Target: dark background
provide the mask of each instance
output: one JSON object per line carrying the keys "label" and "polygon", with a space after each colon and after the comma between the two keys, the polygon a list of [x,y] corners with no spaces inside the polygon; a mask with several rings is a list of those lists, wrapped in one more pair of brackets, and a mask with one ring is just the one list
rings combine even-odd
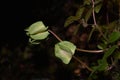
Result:
{"label": "dark background", "polygon": [[9,0],[5,1],[7,0],[1,2],[1,9],[0,14],[1,14],[0,18],[1,24],[0,29],[1,27],[0,31],[1,39],[0,37],[1,42],[16,43],[27,41],[27,37],[26,37],[24,29],[28,27],[33,23],[39,20],[41,20],[48,26],[52,26],[58,23],[62,17],[66,17],[63,15],[65,15],[63,11],[63,6],[67,0],[59,0],[61,1],[55,0],[30,0],[28,1],[24,0],[20,0],[12,1],[14,0],[10,1]]}
{"label": "dark background", "polygon": [[[44,48],[40,48],[40,46],[34,46],[32,49],[32,55],[30,49],[28,46],[28,40],[29,38],[24,30],[25,29],[31,25],[33,23],[37,21],[43,21],[45,25],[50,26],[59,26],[63,25],[64,20],[66,16],[64,11],[63,8],[67,0],[25,0],[5,0],[1,2],[0,17],[0,57],[0,61],[4,61],[0,63],[0,79],[3,80],[25,80],[34,76],[44,77],[46,75],[51,77],[54,76],[60,76],[59,73],[59,71],[56,71],[55,75],[50,75],[46,72],[49,70],[49,66],[53,66],[51,67],[54,68],[54,64],[56,59],[50,57],[52,55],[55,55],[53,54],[48,54],[46,49],[44,46]],[[24,54],[30,55],[30,58],[24,59]],[[64,71],[65,70],[61,71],[62,67],[60,66],[58,70],[60,70],[60,73]],[[51,64],[50,62],[50,58],[51,58]],[[48,50],[50,47],[47,48]],[[9,67],[10,65],[10,69]]]}

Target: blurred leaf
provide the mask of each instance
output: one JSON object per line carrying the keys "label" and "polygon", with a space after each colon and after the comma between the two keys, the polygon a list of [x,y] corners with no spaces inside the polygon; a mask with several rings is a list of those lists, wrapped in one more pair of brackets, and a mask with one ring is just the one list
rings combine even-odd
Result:
{"label": "blurred leaf", "polygon": [[90,75],[89,77],[93,76],[93,74],[97,71],[103,71],[107,69],[108,65],[107,61],[105,60],[100,59],[99,61],[98,59],[98,64],[99,65],[95,66],[92,67],[93,71]]}
{"label": "blurred leaf", "polygon": [[91,16],[92,12],[92,8],[90,8],[87,12],[85,18],[86,23],[87,22]]}
{"label": "blurred leaf", "polygon": [[102,40],[104,44],[108,45],[107,44],[109,43],[105,40]]}
{"label": "blurred leaf", "polygon": [[107,69],[108,65],[107,60],[99,60],[98,62],[99,66],[98,67],[98,71],[103,71]]}
{"label": "blurred leaf", "polygon": [[106,51],[103,57],[103,59],[107,59],[107,57],[109,57],[115,50],[115,49],[119,46],[115,45],[113,46]]}
{"label": "blurred leaf", "polygon": [[93,26],[92,24],[92,29],[90,33],[89,34],[88,40],[89,42],[91,38],[93,33],[95,30],[94,24]]}
{"label": "blurred leaf", "polygon": [[103,1],[101,0],[95,0],[95,5],[100,3],[101,2]]}
{"label": "blurred leaf", "polygon": [[116,41],[120,38],[120,32],[112,32],[109,37],[109,43],[112,43]]}
{"label": "blurred leaf", "polygon": [[116,25],[117,27],[117,21],[114,21],[110,23],[109,24],[104,26],[104,28],[105,28],[109,31],[113,30],[115,27]]}
{"label": "blurred leaf", "polygon": [[102,6],[102,3],[98,4],[97,4],[94,9],[96,13],[100,13],[99,12]]}
{"label": "blurred leaf", "polygon": [[100,49],[102,49],[104,48],[100,45],[98,45],[96,46]]}
{"label": "blurred leaf", "polygon": [[104,49],[108,46],[107,45],[102,43],[97,46],[99,49]]}
{"label": "blurred leaf", "polygon": [[55,45],[55,56],[59,58],[64,62],[62,63],[68,64],[70,61],[72,57],[72,55],[74,55],[76,47],[73,43],[67,41],[63,41],[58,43]]}
{"label": "blurred leaf", "polygon": [[91,1],[92,0],[84,0],[84,5],[90,5]]}
{"label": "blurred leaf", "polygon": [[118,51],[116,51],[114,55],[115,60],[116,59],[120,59],[120,50]]}
{"label": "blurred leaf", "polygon": [[107,50],[104,54],[103,58],[99,60],[98,61],[98,66],[94,66],[93,69],[94,71],[89,75],[92,76],[94,72],[98,71],[102,71],[106,70],[108,66],[107,59],[115,50],[117,47],[115,44],[114,46],[113,46]]}
{"label": "blurred leaf", "polygon": [[103,46],[99,45],[96,46],[100,49],[104,49]]}
{"label": "blurred leaf", "polygon": [[80,7],[77,11],[75,16],[79,19],[80,19],[85,9],[85,7]]}
{"label": "blurred leaf", "polygon": [[77,21],[79,18],[75,16],[70,16],[70,18],[69,16],[65,22],[64,27],[67,27],[68,26],[75,21]]}

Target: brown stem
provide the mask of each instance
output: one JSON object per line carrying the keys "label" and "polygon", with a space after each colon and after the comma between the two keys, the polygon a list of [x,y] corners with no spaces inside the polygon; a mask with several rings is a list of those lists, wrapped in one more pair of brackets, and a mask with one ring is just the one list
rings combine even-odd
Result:
{"label": "brown stem", "polygon": [[[100,53],[105,51],[103,50],[86,50],[77,48],[76,50],[81,52],[94,53]],[[55,37],[56,37],[57,40],[61,42],[63,40],[59,38],[53,31],[49,30],[48,31]]]}
{"label": "brown stem", "polygon": [[98,30],[105,40],[108,41],[108,40],[103,33],[101,29],[97,24],[95,14],[95,10],[94,12],[95,5],[94,0],[90,0],[92,1],[92,9],[93,7],[92,12],[93,19],[94,21],[94,25]]}
{"label": "brown stem", "polygon": [[81,52],[94,53],[101,53],[105,51],[103,50],[86,50],[77,48],[76,50]]}
{"label": "brown stem", "polygon": [[95,15],[94,8],[94,0],[92,0],[92,8],[93,8],[92,12],[94,23],[95,26],[97,26]]}
{"label": "brown stem", "polygon": [[59,38],[53,31],[49,30],[48,31],[53,35],[55,36],[53,37],[56,37],[58,41],[62,41],[63,40]]}
{"label": "brown stem", "polygon": [[93,70],[89,67],[82,61],[76,57],[74,56],[72,56],[73,58],[85,67],[90,71],[92,72]]}
{"label": "brown stem", "polygon": [[[74,59],[84,66],[90,71],[92,71],[92,69],[86,65],[86,64],[76,57],[74,56],[72,56]],[[54,36],[60,41],[61,41],[63,40],[59,38],[53,31],[49,30],[48,30],[52,35],[53,33],[53,37]],[[85,50],[84,49],[84,51],[85,51]]]}

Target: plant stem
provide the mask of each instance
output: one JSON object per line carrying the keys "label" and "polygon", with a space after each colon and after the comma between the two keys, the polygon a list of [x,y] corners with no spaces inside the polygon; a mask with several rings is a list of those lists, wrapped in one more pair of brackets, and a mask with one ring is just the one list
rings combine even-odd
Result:
{"label": "plant stem", "polygon": [[93,7],[92,12],[94,23],[94,25],[97,26],[95,15],[94,8],[94,0],[92,0],[92,9]]}
{"label": "plant stem", "polygon": [[92,1],[92,14],[94,22],[95,29],[96,27],[100,33],[107,42],[108,40],[103,33],[101,29],[97,24],[95,14],[95,10],[94,12],[95,5],[94,0],[90,0]]}
{"label": "plant stem", "polygon": [[56,39],[57,37],[57,40],[61,42],[63,40],[59,38],[53,31],[49,30],[48,30]]}
{"label": "plant stem", "polygon": [[74,56],[72,56],[74,59],[80,63],[90,71],[92,72],[93,70],[89,67],[82,61],[76,57]]}
{"label": "plant stem", "polygon": [[[103,50],[86,50],[77,48],[76,50],[81,52],[92,53],[101,53],[105,51]],[[63,40],[61,38],[56,35],[53,31],[49,30],[48,30],[57,40],[61,42]]]}
{"label": "plant stem", "polygon": [[95,29],[95,27],[92,27],[92,29],[90,33],[88,38],[88,42],[89,42]]}
{"label": "plant stem", "polygon": [[[86,64],[76,57],[74,56],[72,56],[74,59],[84,66],[90,71],[92,71],[92,69],[86,65]],[[48,30],[52,35],[53,33],[53,37],[54,36],[61,42],[63,40],[59,38],[53,31],[49,30]],[[83,51],[85,51],[84,49]]]}
{"label": "plant stem", "polygon": [[76,50],[81,52],[94,53],[101,53],[105,51],[103,50],[86,50],[77,48]]}

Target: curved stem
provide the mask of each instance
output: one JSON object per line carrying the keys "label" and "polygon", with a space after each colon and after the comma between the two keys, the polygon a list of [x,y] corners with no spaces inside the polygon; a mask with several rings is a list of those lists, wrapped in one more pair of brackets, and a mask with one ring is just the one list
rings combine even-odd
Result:
{"label": "curved stem", "polygon": [[49,30],[48,30],[53,36],[54,34],[55,39],[56,37],[58,41],[62,41],[63,40],[59,38],[53,31]]}
{"label": "curved stem", "polygon": [[[86,64],[76,57],[74,56],[72,56],[74,59],[84,66],[90,71],[92,71],[92,69],[86,65]],[[50,33],[60,41],[61,41],[63,40],[59,38],[53,31],[49,30],[48,30]]]}
{"label": "curved stem", "polygon": [[94,12],[95,5],[94,0],[90,0],[92,1],[92,14],[94,22],[94,25],[98,30],[105,40],[108,41],[108,40],[103,33],[101,29],[97,24],[95,14],[95,10]]}
{"label": "curved stem", "polygon": [[[100,53],[105,51],[103,50],[86,50],[77,48],[76,50],[81,52],[94,53]],[[54,31],[48,30],[57,40],[61,42],[63,40],[61,39],[53,32]]]}

